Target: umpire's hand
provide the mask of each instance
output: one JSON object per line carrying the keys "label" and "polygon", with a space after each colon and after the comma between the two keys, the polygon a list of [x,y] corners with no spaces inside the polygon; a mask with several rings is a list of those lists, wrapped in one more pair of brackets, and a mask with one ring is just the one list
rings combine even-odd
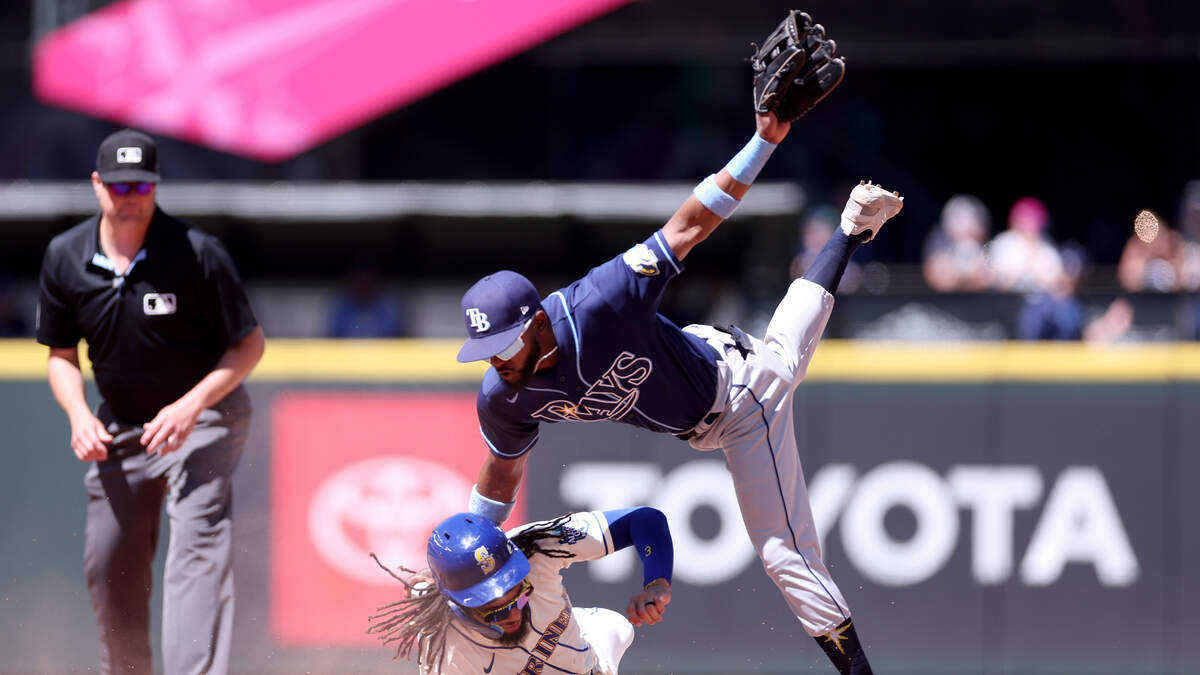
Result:
{"label": "umpire's hand", "polygon": [[632,598],[626,610],[626,616],[632,625],[637,626],[658,624],[662,619],[665,610],[671,599],[670,584],[666,579],[660,578],[652,581],[639,593]]}
{"label": "umpire's hand", "polygon": [[139,440],[148,452],[155,452],[165,454],[179,449],[193,430],[202,409],[190,401],[190,397],[186,396],[162,408],[153,420],[143,426],[144,433]]}
{"label": "umpire's hand", "polygon": [[76,416],[70,417],[71,434],[70,443],[75,456],[80,460],[85,462],[106,460],[108,455],[108,448],[107,444],[112,442],[113,436],[108,433],[103,423],[89,412],[85,410]]}

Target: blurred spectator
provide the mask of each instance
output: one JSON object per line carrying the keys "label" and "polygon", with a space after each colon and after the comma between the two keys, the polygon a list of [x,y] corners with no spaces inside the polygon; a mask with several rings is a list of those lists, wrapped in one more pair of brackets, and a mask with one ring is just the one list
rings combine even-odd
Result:
{"label": "blurred spectator", "polygon": [[1178,332],[1177,339],[1195,341],[1200,341],[1200,293],[1194,293],[1183,298],[1179,308],[1179,315],[1177,320]]}
{"label": "blurred spectator", "polygon": [[1151,291],[1172,292],[1182,289],[1184,274],[1185,240],[1179,232],[1170,228],[1158,214],[1149,210],[1142,210],[1135,218],[1134,231],[1126,243],[1118,265],[1118,277],[1122,287],[1129,292]]}
{"label": "blurred spectator", "polygon": [[330,317],[327,335],[334,338],[388,338],[404,336],[407,332],[401,304],[382,292],[378,269],[374,264],[361,263],[354,266],[347,279],[346,289],[336,298]]}
{"label": "blurred spectator", "polygon": [[1062,262],[1060,274],[1053,278],[1045,289],[1029,293],[1023,300],[1018,319],[1018,338],[1024,340],[1077,340],[1083,337],[1083,307],[1076,294],[1079,281],[1085,269],[1086,255],[1082,246],[1075,244],[1069,244],[1063,247],[1061,254],[1056,254]]}
{"label": "blurred spectator", "polygon": [[1178,337],[1185,340],[1200,340],[1200,180],[1192,180],[1185,185],[1180,202],[1177,224],[1185,240],[1181,276],[1181,289],[1191,294],[1183,299],[1180,308]]}
{"label": "blurred spectator", "polygon": [[1181,276],[1181,286],[1183,290],[1191,292],[1200,291],[1200,180],[1193,180],[1185,185],[1182,196],[1177,221],[1178,226],[1185,240]]}
{"label": "blurred spectator", "polygon": [[1190,241],[1200,241],[1200,179],[1190,181],[1185,185],[1180,199],[1179,212],[1177,216],[1180,229]]}
{"label": "blurred spectator", "polygon": [[[840,223],[840,213],[827,205],[819,205],[810,210],[802,221],[799,231],[793,259],[790,268],[790,275],[793,280],[801,277],[811,264]],[[861,268],[854,262],[849,262],[837,288],[839,292],[855,292],[861,284],[862,278]]]}
{"label": "blurred spectator", "polygon": [[923,272],[926,283],[933,289],[940,292],[984,290],[988,285],[988,267],[983,248],[990,231],[990,215],[982,202],[972,195],[958,194],[950,198],[942,209],[940,221],[930,234],[925,243]]}
{"label": "blurred spectator", "polygon": [[32,335],[29,324],[21,315],[16,303],[10,279],[0,276],[0,338],[21,337],[28,337]]}
{"label": "blurred spectator", "polygon": [[1087,342],[1107,344],[1122,340],[1129,334],[1133,325],[1134,311],[1131,303],[1126,297],[1117,297],[1108,307],[1103,314],[1089,322],[1083,332],[1083,340]]}
{"label": "blurred spectator", "polygon": [[1032,197],[1023,197],[1015,202],[1010,211],[1007,230],[999,234],[986,246],[990,283],[995,290],[1027,293],[1050,290],[1062,281],[1063,268],[1061,258],[1054,246],[1047,238],[1045,232],[1049,219],[1046,207],[1040,200]]}

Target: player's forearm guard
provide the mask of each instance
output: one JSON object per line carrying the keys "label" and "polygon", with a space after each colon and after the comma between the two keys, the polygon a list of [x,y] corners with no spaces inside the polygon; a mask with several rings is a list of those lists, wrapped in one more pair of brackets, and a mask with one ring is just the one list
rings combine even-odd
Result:
{"label": "player's forearm guard", "polygon": [[757,177],[778,144],[769,142],[755,133],[751,140],[732,158],[725,168],[734,179],[745,185],[751,185]]}
{"label": "player's forearm guard", "polygon": [[510,515],[515,502],[502,502],[490,499],[480,494],[477,489],[477,485],[473,485],[469,501],[468,511],[484,516],[498,524],[503,523]]}

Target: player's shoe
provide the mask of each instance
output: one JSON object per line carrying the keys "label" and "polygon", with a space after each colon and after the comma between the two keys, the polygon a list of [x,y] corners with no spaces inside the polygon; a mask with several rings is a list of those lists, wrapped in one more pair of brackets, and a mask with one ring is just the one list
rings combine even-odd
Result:
{"label": "player's shoe", "polygon": [[848,236],[869,232],[870,236],[864,241],[870,241],[888,219],[899,213],[903,205],[903,198],[896,192],[888,192],[879,185],[861,181],[853,189],[841,216],[841,229]]}

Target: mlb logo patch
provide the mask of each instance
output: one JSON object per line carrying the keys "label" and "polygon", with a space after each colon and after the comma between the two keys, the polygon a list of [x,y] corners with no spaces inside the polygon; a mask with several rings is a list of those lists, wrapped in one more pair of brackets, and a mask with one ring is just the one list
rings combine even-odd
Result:
{"label": "mlb logo patch", "polygon": [[143,298],[143,308],[144,314],[152,316],[174,314],[177,309],[177,304],[176,295],[172,293],[146,293]]}
{"label": "mlb logo patch", "polygon": [[120,164],[137,164],[142,162],[142,147],[119,147],[116,153],[116,161]]}

